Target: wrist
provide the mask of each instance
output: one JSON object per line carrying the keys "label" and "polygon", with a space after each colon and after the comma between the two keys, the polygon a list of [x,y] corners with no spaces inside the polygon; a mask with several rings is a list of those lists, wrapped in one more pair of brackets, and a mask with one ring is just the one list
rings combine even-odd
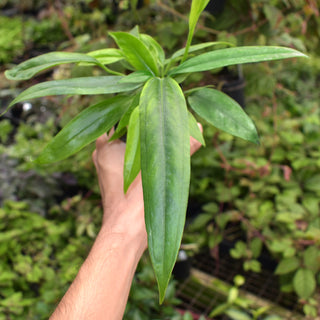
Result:
{"label": "wrist", "polygon": [[133,230],[126,230],[123,225],[119,226],[115,224],[111,226],[109,223],[103,223],[96,240],[101,245],[111,249],[116,250],[120,252],[131,254],[138,260],[140,259],[143,253],[147,247],[147,237],[145,229],[140,231],[136,230],[132,231]]}

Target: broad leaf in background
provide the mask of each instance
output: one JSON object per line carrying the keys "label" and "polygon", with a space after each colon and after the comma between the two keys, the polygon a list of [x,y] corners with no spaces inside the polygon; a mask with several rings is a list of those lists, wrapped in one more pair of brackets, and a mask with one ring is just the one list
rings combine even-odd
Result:
{"label": "broad leaf in background", "polygon": [[308,57],[300,52],[293,49],[284,47],[264,46],[244,46],[242,47],[235,47],[217,50],[204,53],[189,59],[181,64],[177,67],[169,72],[170,76],[181,73],[185,73],[205,71],[227,66],[239,64],[275,60],[298,57]]}
{"label": "broad leaf in background", "polygon": [[25,90],[19,95],[9,104],[8,108],[19,102],[41,97],[55,95],[86,95],[107,94],[131,91],[141,86],[143,83],[119,83],[119,81],[125,77],[119,76],[102,76],[98,77],[85,77],[43,82],[35,85]]}
{"label": "broad leaf in background", "polygon": [[303,299],[307,299],[313,294],[316,287],[316,282],[315,277],[312,271],[308,269],[304,268],[299,268],[301,269],[298,269],[294,276],[293,283],[294,289],[298,296]]}
{"label": "broad leaf in background", "polygon": [[124,192],[126,193],[129,187],[139,173],[141,165],[140,164],[140,137],[139,114],[139,107],[136,107],[132,113],[130,119],[128,127],[127,138],[127,143],[125,152],[124,173]]}
{"label": "broad leaf in background", "polygon": [[238,103],[225,94],[217,90],[207,88],[203,88],[193,92],[189,97],[188,101],[192,109],[201,117],[217,128],[233,135],[239,137],[257,144],[260,141],[254,124],[250,117],[246,114]]}
{"label": "broad leaf in background", "polygon": [[225,313],[230,319],[237,320],[252,320],[251,316],[250,316],[245,312],[241,310],[239,310],[235,308],[232,307],[225,312]]}
{"label": "broad leaf in background", "polygon": [[286,258],[281,260],[277,267],[275,271],[275,274],[279,275],[291,273],[292,272],[299,268],[300,264],[300,260],[296,257],[294,256],[292,257]]}
{"label": "broad leaf in background", "polygon": [[82,62],[99,65],[100,63],[96,59],[85,54],[80,53],[62,52],[52,52],[35,57],[21,63],[13,68],[9,70],[5,71],[5,76],[10,80],[27,80],[34,76],[38,73],[45,70],[50,68],[61,64],[72,63],[80,63]]}
{"label": "broad leaf in background", "polygon": [[148,245],[151,259],[158,283],[161,303],[164,299],[165,291],[178,253],[184,227],[189,188],[190,174],[190,137],[188,125],[188,113],[184,96],[178,84],[172,78],[152,78],[146,84],[141,94],[140,103],[141,164],[142,181],[144,198],[146,227],[148,235]]}
{"label": "broad leaf in background", "polygon": [[128,33],[124,32],[111,32],[109,33],[122,51],[128,62],[137,70],[144,70],[148,71],[154,75],[158,75],[159,73],[157,64],[155,58],[151,54],[148,49],[143,42],[136,37]]}
{"label": "broad leaf in background", "polygon": [[63,128],[49,143],[38,158],[36,160],[37,163],[44,164],[58,161],[64,159],[78,151],[96,139],[104,133],[111,129],[130,105],[133,97],[123,96],[117,96],[98,103],[86,109],[80,113]]}

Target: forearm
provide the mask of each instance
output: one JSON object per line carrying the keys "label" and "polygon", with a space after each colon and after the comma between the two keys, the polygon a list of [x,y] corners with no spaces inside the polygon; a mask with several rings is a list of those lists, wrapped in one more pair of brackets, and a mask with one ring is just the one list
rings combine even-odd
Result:
{"label": "forearm", "polygon": [[122,233],[112,233],[110,230],[103,226],[87,258],[81,268],[76,278],[63,298],[50,320],[65,320],[69,319],[99,320],[107,319],[114,320],[122,319],[135,270],[139,260],[145,248],[145,244],[138,238],[134,238]]}

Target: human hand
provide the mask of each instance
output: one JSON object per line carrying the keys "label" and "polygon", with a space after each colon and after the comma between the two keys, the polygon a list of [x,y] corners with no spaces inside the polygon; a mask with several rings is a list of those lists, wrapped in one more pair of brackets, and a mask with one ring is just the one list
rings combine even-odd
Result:
{"label": "human hand", "polygon": [[[97,171],[103,206],[104,211],[102,227],[107,229],[109,233],[123,234],[133,239],[137,239],[144,249],[147,247],[147,235],[145,227],[143,197],[141,175],[139,174],[129,188],[126,194],[124,194],[123,187],[123,170],[125,150],[125,143],[119,140],[109,142],[110,137],[105,134],[97,139],[96,144],[96,149],[93,153],[92,157]],[[190,136],[190,151],[191,155],[199,149],[201,145],[198,141]],[[200,128],[203,129],[199,123]]]}
{"label": "human hand", "polygon": [[123,188],[123,171],[125,150],[126,144],[119,140],[108,142],[111,135],[104,134],[96,140],[96,148],[92,156],[97,172],[103,207],[103,213],[102,228],[109,233],[126,236],[128,239],[137,240],[143,252],[147,246],[147,237],[144,219],[144,209],[141,177],[140,173],[130,186],[125,195]]}
{"label": "human hand", "polygon": [[[122,319],[126,305],[133,277],[138,263],[147,246],[147,233],[145,227],[143,197],[141,178],[140,173],[124,195],[123,188],[123,169],[125,150],[125,143],[118,141],[109,142],[109,136],[104,135],[96,140],[96,148],[92,156],[97,172],[103,204],[103,220],[101,229],[86,259],[80,269],[77,276],[49,320],[86,319]],[[200,143],[190,137],[191,155],[200,147]]]}

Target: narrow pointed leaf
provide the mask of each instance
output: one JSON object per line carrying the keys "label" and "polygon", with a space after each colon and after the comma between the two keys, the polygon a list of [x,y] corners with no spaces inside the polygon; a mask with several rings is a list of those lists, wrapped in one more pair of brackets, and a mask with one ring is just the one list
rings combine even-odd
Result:
{"label": "narrow pointed leaf", "polygon": [[159,43],[152,37],[146,34],[142,34],[141,33],[140,38],[143,42],[148,48],[152,55],[157,57],[157,59],[160,65],[164,65],[163,64],[165,60],[165,54],[163,49]]}
{"label": "narrow pointed leaf", "polygon": [[254,124],[250,117],[246,114],[238,103],[225,94],[217,90],[206,88],[194,92],[189,96],[188,101],[192,109],[201,117],[217,128],[233,135],[255,143],[259,143],[259,138]]}
{"label": "narrow pointed leaf", "polygon": [[117,83],[142,83],[147,81],[152,75],[147,71],[136,71],[124,77]]}
{"label": "narrow pointed leaf", "polygon": [[151,54],[148,49],[142,41],[129,33],[123,32],[111,32],[109,33],[116,42],[119,47],[122,51],[125,56],[127,61],[137,70],[146,70],[150,72],[154,75],[158,75],[158,68],[156,62],[154,58]]}
{"label": "narrow pointed leaf", "polygon": [[[227,42],[207,42],[198,44],[194,45],[191,45],[189,49],[189,53],[190,53],[207,48],[213,46],[219,45],[223,45],[232,46],[232,44]],[[182,57],[185,51],[185,48],[183,48],[178,50],[171,56],[170,60],[180,58],[178,57]]]}
{"label": "narrow pointed leaf", "polygon": [[62,52],[52,52],[45,54],[41,55],[23,62],[11,69],[5,72],[5,76],[10,80],[26,80],[31,78],[38,73],[42,71],[61,64],[72,63],[79,63],[83,62],[92,64],[100,64],[96,59],[85,54],[80,53]]}
{"label": "narrow pointed leaf", "polygon": [[191,6],[189,20],[189,28],[190,30],[194,30],[201,14],[208,4],[210,0],[193,0]]}
{"label": "narrow pointed leaf", "polygon": [[247,63],[276,60],[297,57],[308,57],[300,52],[290,48],[269,46],[245,46],[243,47],[234,47],[208,52],[189,59],[170,72],[171,75],[182,73],[199,72],[232,65]]}
{"label": "narrow pointed leaf", "polygon": [[130,1],[131,9],[135,11],[137,9],[138,1],[139,0],[132,0]]}
{"label": "narrow pointed leaf", "polygon": [[140,36],[140,32],[139,27],[137,24],[136,26],[132,28],[129,32],[129,33],[137,38],[141,37]]}
{"label": "narrow pointed leaf", "polygon": [[96,139],[101,135],[111,129],[130,105],[132,97],[124,96],[116,96],[103,101],[84,110],[80,113],[63,128],[49,143],[44,150],[36,160],[36,162],[41,164],[50,163],[57,161],[62,160],[75,153]]}
{"label": "narrow pointed leaf", "polygon": [[166,289],[178,252],[183,232],[188,196],[190,173],[190,138],[188,125],[188,113],[184,96],[178,84],[172,78],[152,78],[146,83],[141,94],[140,103],[141,166],[145,211],[145,217],[148,236],[148,245],[151,259],[158,283],[161,303],[163,301]]}
{"label": "narrow pointed leaf", "polygon": [[8,107],[9,108],[16,103],[36,98],[54,95],[84,95],[107,94],[123,92],[134,90],[142,85],[142,83],[119,83],[119,81],[124,78],[120,76],[100,76],[98,77],[87,77],[75,78],[64,80],[49,81],[37,84],[25,90],[10,103]]}
{"label": "narrow pointed leaf", "polygon": [[192,40],[196,25],[202,12],[205,8],[209,2],[211,0],[192,0],[192,1],[189,18],[189,30],[188,37],[183,59],[184,61],[187,57],[188,53]]}
{"label": "narrow pointed leaf", "polygon": [[127,129],[125,128],[128,126],[131,115],[134,109],[139,105],[140,93],[139,93],[134,96],[134,97],[129,108],[127,110],[123,115],[120,120],[113,135],[112,136],[109,141],[112,141],[118,139],[124,135]]}
{"label": "narrow pointed leaf", "polygon": [[107,49],[103,49],[97,50],[87,53],[87,55],[94,58],[100,62],[100,63],[105,65],[117,62],[124,59],[124,57],[122,53],[119,49],[111,48],[105,48]]}
{"label": "narrow pointed leaf", "polygon": [[205,142],[203,136],[203,135],[198,125],[196,120],[192,114],[191,112],[188,113],[189,119],[189,125],[190,135],[198,141],[204,146],[205,146]]}
{"label": "narrow pointed leaf", "polygon": [[126,193],[129,187],[139,173],[141,165],[140,162],[140,137],[139,114],[139,109],[138,107],[134,109],[131,115],[128,128],[126,149],[125,153],[124,172],[124,192]]}

